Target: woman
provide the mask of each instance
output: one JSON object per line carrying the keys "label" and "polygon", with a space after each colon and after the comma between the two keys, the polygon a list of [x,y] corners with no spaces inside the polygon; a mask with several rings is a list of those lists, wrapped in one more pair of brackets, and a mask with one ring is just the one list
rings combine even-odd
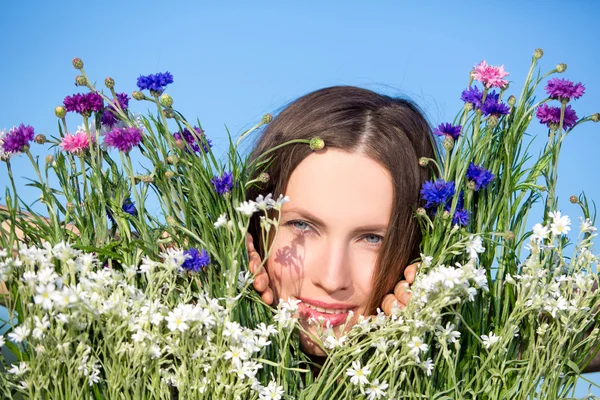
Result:
{"label": "woman", "polygon": [[[360,315],[372,315],[379,306],[389,312],[395,299],[406,305],[408,298],[405,288],[414,279],[416,263],[405,270],[406,265],[419,256],[420,230],[412,214],[420,202],[419,191],[424,181],[430,178],[429,171],[417,164],[420,157],[436,158],[436,150],[429,126],[419,109],[409,101],[382,95],[355,87],[332,87],[319,90],[297,99],[277,116],[260,137],[251,155],[251,161],[269,149],[293,139],[309,139],[319,136],[325,143],[324,149],[314,152],[307,146],[292,145],[284,146],[273,153],[273,160],[265,170],[271,178],[268,183],[249,188],[246,198],[255,198],[262,193],[283,193],[291,198],[282,208],[279,232],[275,239],[272,234],[268,244],[259,241],[256,252],[250,237],[248,244],[252,259],[251,270],[255,271],[269,244],[273,246],[264,271],[257,275],[254,284],[265,302],[271,304],[277,298],[299,300],[300,323],[310,334],[316,334],[317,328],[310,320],[321,318],[338,330],[352,311],[351,326]],[[316,355],[324,352],[304,333],[300,342],[305,352]],[[259,222],[256,216],[251,225],[250,232],[253,238],[260,238]]]}

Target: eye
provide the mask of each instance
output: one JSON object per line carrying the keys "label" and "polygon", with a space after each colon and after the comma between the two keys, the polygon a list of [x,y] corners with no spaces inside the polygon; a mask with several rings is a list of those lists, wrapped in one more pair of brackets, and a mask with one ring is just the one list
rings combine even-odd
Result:
{"label": "eye", "polygon": [[311,228],[309,224],[305,221],[299,220],[290,220],[292,221],[288,221],[285,225],[287,226],[291,226],[297,230],[301,232],[306,232],[310,230]]}
{"label": "eye", "polygon": [[383,237],[379,235],[373,234],[367,234],[369,235],[365,235],[364,238],[370,246],[378,246],[382,243],[383,239]]}

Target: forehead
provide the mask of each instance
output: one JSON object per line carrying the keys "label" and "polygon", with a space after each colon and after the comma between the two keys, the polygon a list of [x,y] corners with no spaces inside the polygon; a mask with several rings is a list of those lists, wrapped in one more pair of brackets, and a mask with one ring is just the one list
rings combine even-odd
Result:
{"label": "forehead", "polygon": [[387,224],[390,217],[393,200],[393,186],[391,176],[388,170],[376,161],[364,155],[356,153],[350,153],[337,149],[327,148],[322,151],[312,153],[301,162],[292,173],[288,182],[285,194],[290,197],[290,201],[283,206],[283,212],[299,207],[307,210],[322,219],[327,223],[340,224],[351,226],[369,224]]}

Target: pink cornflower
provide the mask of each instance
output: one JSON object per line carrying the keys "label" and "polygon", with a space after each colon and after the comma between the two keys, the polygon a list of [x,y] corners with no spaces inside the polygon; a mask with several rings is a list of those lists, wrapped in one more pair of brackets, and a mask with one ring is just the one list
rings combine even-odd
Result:
{"label": "pink cornflower", "polygon": [[503,88],[509,81],[502,79],[510,74],[505,71],[503,65],[498,67],[496,66],[488,65],[484,59],[482,62],[475,66],[472,75],[474,79],[483,83],[488,89],[494,87]]}
{"label": "pink cornflower", "polygon": [[[88,135],[85,131],[80,130],[73,134],[66,134],[66,135],[61,142],[60,145],[63,150],[71,153],[77,155],[79,155],[86,151],[90,146],[90,141]],[[92,143],[95,139],[92,135]]]}

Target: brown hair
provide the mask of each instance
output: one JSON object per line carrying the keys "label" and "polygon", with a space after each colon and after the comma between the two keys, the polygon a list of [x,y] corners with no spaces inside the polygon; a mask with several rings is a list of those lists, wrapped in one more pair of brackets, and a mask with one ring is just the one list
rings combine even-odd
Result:
{"label": "brown hair", "polygon": [[[419,226],[412,214],[420,202],[419,191],[424,181],[430,178],[428,169],[418,166],[419,157],[436,158],[437,152],[429,125],[418,107],[410,101],[379,94],[369,90],[350,86],[337,86],[318,90],[297,99],[278,114],[262,133],[250,155],[250,161],[255,159],[269,149],[293,139],[308,139],[319,137],[324,140],[326,147],[339,149],[352,153],[361,153],[380,163],[390,172],[393,180],[394,197],[390,222],[378,257],[376,270],[373,279],[374,290],[367,309],[372,313],[379,307],[384,296],[392,291],[408,263],[419,255],[418,249],[421,238]],[[273,158],[266,168],[251,172],[254,179],[262,172],[268,172],[270,181],[250,187],[246,193],[248,199],[254,199],[260,194],[272,193],[275,197],[285,191],[289,178],[294,170],[312,151],[307,144],[293,144],[284,146],[270,154]],[[255,240],[261,236],[258,217],[255,213],[250,226],[250,232]],[[259,242],[257,248],[262,258],[265,253],[265,244]]]}

